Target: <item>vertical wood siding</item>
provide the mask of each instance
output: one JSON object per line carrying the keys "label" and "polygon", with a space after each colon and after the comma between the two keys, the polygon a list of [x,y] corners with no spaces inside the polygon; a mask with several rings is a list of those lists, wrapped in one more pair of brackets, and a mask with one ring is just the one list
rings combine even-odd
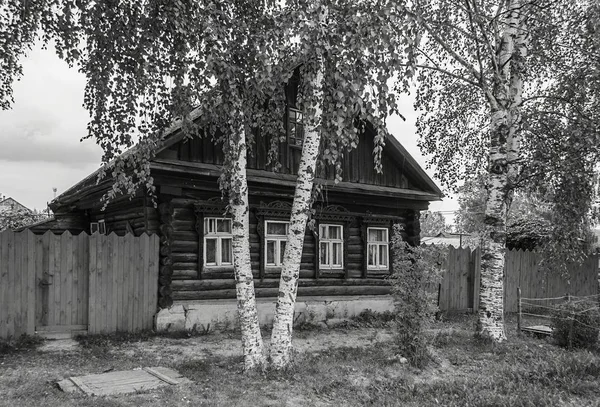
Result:
{"label": "vertical wood siding", "polygon": [[[582,265],[572,268],[570,279],[564,276],[545,273],[539,266],[542,256],[536,252],[516,250],[506,251],[504,278],[504,305],[506,313],[517,312],[517,287],[521,288],[523,297],[532,298],[559,297],[569,294],[575,296],[585,296],[598,294],[598,255],[590,255]],[[441,311],[463,311],[469,309],[477,309],[478,305],[479,277],[481,271],[480,250],[472,250],[468,248],[455,248],[451,246],[448,252],[448,256],[443,266],[444,272],[441,284],[439,288],[439,306]]]}
{"label": "vertical wood siding", "polygon": [[91,333],[107,333],[119,331],[134,331],[142,329],[151,329],[157,302],[158,262],[158,236],[145,234],[139,237],[128,235],[121,237],[112,234],[107,236],[97,234],[90,236],[84,233],[75,236],[68,232],[58,235],[48,232],[43,235],[35,235],[30,231],[17,232],[7,231],[0,233],[0,339],[17,337],[23,334],[34,334],[36,330],[53,331],[63,331],[87,329]]}

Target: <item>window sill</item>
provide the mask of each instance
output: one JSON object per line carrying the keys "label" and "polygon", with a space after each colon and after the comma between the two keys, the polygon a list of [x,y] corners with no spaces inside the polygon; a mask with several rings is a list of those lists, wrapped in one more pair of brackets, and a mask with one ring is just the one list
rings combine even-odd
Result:
{"label": "window sill", "polygon": [[206,271],[217,272],[221,271],[225,272],[229,272],[234,271],[234,266],[232,265],[219,266],[211,265],[204,265],[202,269]]}

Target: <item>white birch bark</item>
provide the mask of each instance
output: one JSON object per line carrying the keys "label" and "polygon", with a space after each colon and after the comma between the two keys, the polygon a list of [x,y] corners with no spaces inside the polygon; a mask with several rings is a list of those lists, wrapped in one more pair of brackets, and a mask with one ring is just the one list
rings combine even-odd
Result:
{"label": "white birch bark", "polygon": [[236,283],[236,294],[239,319],[241,331],[245,371],[266,366],[266,358],[263,351],[263,344],[256,305],[253,277],[251,267],[249,236],[249,212],[248,191],[246,171],[247,157],[244,126],[242,122],[238,129],[239,136],[232,135],[228,140],[231,157],[229,205],[232,217],[232,242],[233,260]]}
{"label": "white birch bark", "polygon": [[514,183],[518,174],[518,162],[520,146],[520,130],[523,80],[522,59],[526,54],[526,45],[524,41],[524,33],[519,26],[522,19],[518,17],[521,10],[519,0],[508,1],[509,11],[501,44],[498,65],[502,69],[496,76],[494,99],[491,116],[491,137],[489,163],[489,175],[488,196],[485,212],[486,235],[484,241],[480,290],[480,304],[478,318],[478,334],[498,342],[503,341],[507,338],[504,327],[504,272],[506,237],[506,223],[508,210],[513,192]]}
{"label": "white birch bark", "polygon": [[304,110],[311,112],[306,128],[297,180],[281,274],[278,297],[271,340],[271,347],[270,354],[272,367],[280,369],[286,366],[290,361],[292,346],[293,318],[297,292],[300,265],[307,221],[311,205],[313,187],[320,142],[320,125],[322,116],[323,82],[323,60],[319,57],[317,71],[311,83],[316,104]]}

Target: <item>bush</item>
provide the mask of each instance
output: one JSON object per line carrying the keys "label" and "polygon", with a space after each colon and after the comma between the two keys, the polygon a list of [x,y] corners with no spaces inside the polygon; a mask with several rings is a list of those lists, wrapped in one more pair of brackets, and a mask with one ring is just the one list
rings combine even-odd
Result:
{"label": "bush", "polygon": [[573,302],[568,302],[558,305],[552,314],[553,337],[558,346],[572,348],[591,347],[595,345],[598,341],[600,322],[600,313],[598,309],[598,303],[591,301],[577,301]]}
{"label": "bush", "polygon": [[424,331],[428,324],[433,321],[438,310],[436,301],[437,295],[437,287],[440,279],[442,262],[446,255],[444,248],[433,246],[409,246],[402,238],[402,229],[401,225],[395,225],[392,240],[393,263],[391,276],[392,290],[395,304],[399,352],[414,366],[421,367],[429,360],[429,353],[427,349],[427,340]]}

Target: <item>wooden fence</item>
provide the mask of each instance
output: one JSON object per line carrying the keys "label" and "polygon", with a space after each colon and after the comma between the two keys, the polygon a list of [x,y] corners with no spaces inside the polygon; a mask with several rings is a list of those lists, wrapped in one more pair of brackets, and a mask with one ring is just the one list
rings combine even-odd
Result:
{"label": "wooden fence", "polygon": [[[517,287],[521,288],[523,297],[535,298],[564,296],[568,294],[577,296],[598,295],[598,255],[592,255],[581,265],[571,270],[570,278],[552,274],[547,274],[539,268],[541,257],[540,253],[529,251],[511,250],[506,252],[505,263],[504,292],[504,302],[505,312],[510,313],[517,312]],[[448,256],[444,264],[444,272],[442,281],[439,288],[439,306],[441,311],[458,311],[477,310],[479,303],[479,291],[481,254],[480,249],[474,250],[467,248],[456,248],[449,246]]]}
{"label": "wooden fence", "polygon": [[87,331],[91,333],[107,333],[119,331],[133,331],[151,328],[157,303],[158,265],[158,237],[145,235],[139,237],[95,234],[91,236],[84,233],[74,236],[68,231],[59,236],[47,231],[44,235],[36,235],[27,230],[22,232],[7,231],[0,233],[0,338],[18,337],[22,334],[32,334],[37,331],[60,332]]}

